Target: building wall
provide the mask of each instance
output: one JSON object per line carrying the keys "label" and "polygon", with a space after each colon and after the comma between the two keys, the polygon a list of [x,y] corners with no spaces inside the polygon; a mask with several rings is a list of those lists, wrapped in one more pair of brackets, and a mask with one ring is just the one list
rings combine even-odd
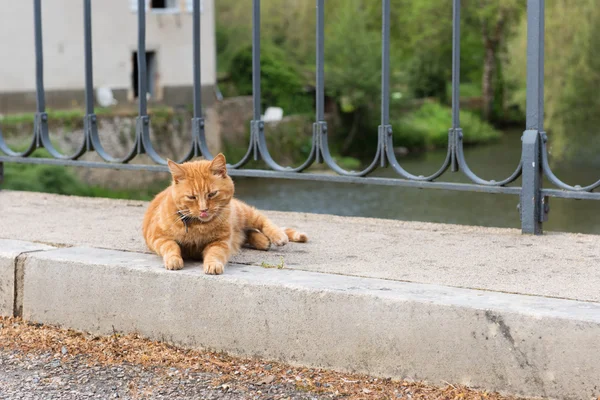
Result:
{"label": "building wall", "polygon": [[[42,0],[44,55],[44,81],[47,92],[48,106],[76,106],[83,103],[84,73],[83,0]],[[92,0],[94,87],[107,86],[111,87],[120,103],[133,101],[132,80],[133,65],[132,56],[137,48],[137,14],[131,9],[131,0]],[[0,112],[35,107],[35,66],[33,0],[7,1],[0,15]],[[146,15],[146,51],[156,51],[157,73],[155,77],[158,101],[185,103],[191,101],[191,86],[193,82],[192,15],[186,8],[186,0],[181,0],[183,13],[177,14],[160,14],[149,11]],[[216,80],[215,32],[213,0],[203,0],[203,10],[201,17],[202,80],[204,96],[209,97]]]}

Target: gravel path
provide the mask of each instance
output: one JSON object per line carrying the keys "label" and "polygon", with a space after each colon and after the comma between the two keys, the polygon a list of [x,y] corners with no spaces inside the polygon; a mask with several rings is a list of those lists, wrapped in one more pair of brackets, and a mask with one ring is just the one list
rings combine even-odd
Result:
{"label": "gravel path", "polygon": [[368,400],[377,399],[432,400],[518,400],[514,398],[446,383],[444,388],[418,382],[396,381],[355,374],[346,374],[320,369],[297,367],[265,360],[232,357],[225,354],[179,348],[165,343],[149,340],[134,334],[122,335],[116,332],[109,336],[99,336],[84,332],[25,322],[21,319],[0,317],[0,399],[147,399],[217,399],[234,400],[243,399],[288,400],[329,399]]}
{"label": "gravel path", "polygon": [[147,367],[125,364],[117,366],[89,366],[80,355],[63,361],[49,353],[38,355],[24,354],[14,351],[0,351],[0,399],[78,399],[220,399],[227,400],[250,399],[312,399],[331,398],[299,392],[289,385],[273,384],[260,386],[249,384],[244,385],[224,384],[216,386],[212,383],[220,377],[216,374],[198,372],[173,368]]}

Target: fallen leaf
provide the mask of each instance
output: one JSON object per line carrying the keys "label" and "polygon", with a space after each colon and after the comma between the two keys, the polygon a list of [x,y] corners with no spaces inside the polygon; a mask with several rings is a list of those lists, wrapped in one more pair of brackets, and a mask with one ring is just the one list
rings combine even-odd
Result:
{"label": "fallen leaf", "polygon": [[273,375],[269,375],[260,380],[255,384],[260,385],[264,385],[269,384],[273,382],[275,378]]}

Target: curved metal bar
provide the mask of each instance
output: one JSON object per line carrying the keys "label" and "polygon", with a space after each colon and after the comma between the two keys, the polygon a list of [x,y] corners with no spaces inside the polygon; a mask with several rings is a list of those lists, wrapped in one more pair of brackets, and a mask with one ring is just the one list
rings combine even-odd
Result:
{"label": "curved metal bar", "polygon": [[34,131],[34,134],[32,140],[27,149],[22,152],[18,152],[11,149],[9,145],[5,141],[1,128],[0,129],[0,151],[5,154],[9,156],[18,157],[26,157],[33,153],[39,146],[38,138]]}
{"label": "curved metal bar", "polygon": [[140,153],[140,137],[136,134],[135,143],[127,155],[121,158],[116,158],[107,153],[100,140],[97,127],[97,118],[94,114],[86,116],[84,121],[85,127],[92,149],[104,160],[110,163],[127,163]]}
{"label": "curved metal bar", "polygon": [[[198,118],[194,116],[191,121],[192,123],[192,136],[191,147],[187,154],[181,159],[176,162],[182,163],[190,160],[195,157],[202,156],[209,160],[213,158],[212,154],[211,154],[206,145],[206,139],[204,133],[204,122],[203,118]],[[196,112],[193,113],[196,115]]]}
{"label": "curved metal bar", "polygon": [[406,179],[418,181],[433,181],[445,173],[451,165],[452,155],[452,150],[451,146],[448,146],[447,155],[440,169],[434,173],[428,176],[419,175],[419,176],[410,173],[403,168],[400,165],[393,150],[393,138],[391,134],[391,129],[388,129],[388,132],[385,146],[386,150],[386,155],[391,167],[400,175]]}
{"label": "curved metal bar", "polygon": [[462,129],[456,129],[456,158],[460,169],[472,182],[487,186],[504,186],[513,182],[521,176],[522,170],[522,157],[515,171],[507,178],[501,181],[489,180],[485,180],[477,176],[469,167],[464,155],[463,144],[463,138]]}
{"label": "curved metal bar", "polygon": [[34,122],[34,128],[36,131],[42,145],[41,147],[45,148],[54,158],[58,159],[75,160],[82,156],[87,150],[85,134],[85,128],[84,131],[84,139],[79,147],[73,154],[69,155],[62,154],[52,145],[47,124],[48,118],[47,113],[37,113]]}
{"label": "curved metal bar", "polygon": [[590,192],[599,187],[600,187],[600,180],[599,180],[592,184],[587,186],[583,186],[578,185],[572,186],[565,183],[561,180],[553,173],[549,164],[548,156],[547,151],[547,137],[545,133],[542,133],[542,165],[544,174],[548,179],[551,183],[564,190],[579,192]]}
{"label": "curved metal bar", "polygon": [[393,131],[389,121],[390,75],[390,25],[391,4],[390,0],[383,0],[382,5],[382,58],[381,62],[382,66],[381,95],[381,123],[379,127],[379,139],[382,145],[384,152],[381,156],[381,165],[385,167],[385,159],[387,159],[393,169],[400,175],[406,179],[418,181],[431,181],[442,175],[448,168],[453,155],[453,151],[450,145],[451,141],[449,140],[447,156],[442,166],[438,171],[431,175],[426,177],[421,175],[417,176],[410,173],[401,167],[393,150]]}
{"label": "curved metal bar", "polygon": [[60,159],[75,160],[85,153],[86,149],[86,142],[85,138],[80,147],[71,155],[65,155],[58,151],[52,144],[49,135],[47,123],[48,116],[45,110],[44,67],[43,47],[42,26],[42,9],[41,0],[34,0],[34,35],[35,55],[36,65],[35,69],[36,77],[36,112],[34,122],[34,138],[37,147],[44,147],[55,158]]}
{"label": "curved metal bar", "polygon": [[359,172],[347,171],[339,166],[334,160],[330,153],[327,134],[327,124],[324,117],[325,113],[324,106],[325,102],[324,79],[324,39],[325,33],[324,26],[325,22],[324,11],[325,0],[316,0],[316,108],[316,121],[313,126],[313,145],[317,144],[315,155],[317,163],[323,161],[335,172],[340,175],[357,177],[366,175],[374,170],[379,162],[383,163],[382,159],[383,153],[382,149],[383,143],[380,132],[378,135],[377,152],[373,161],[365,170]]}
{"label": "curved metal bar", "polygon": [[260,156],[271,169],[282,172],[300,172],[311,166],[314,162],[316,158],[317,147],[316,142],[316,134],[313,128],[311,150],[306,161],[297,167],[285,167],[280,165],[273,159],[269,152],[264,131],[264,121],[259,121],[257,129],[258,131],[256,135],[257,145]]}
{"label": "curved metal bar", "polygon": [[201,29],[200,0],[192,0],[193,11],[192,9],[193,17],[193,106],[192,131],[192,146],[187,154],[180,162],[188,161],[197,156],[203,156],[207,159],[212,159],[213,157],[206,144],[205,129],[205,123],[202,112],[201,79]]}
{"label": "curved metal bar", "polygon": [[382,150],[383,146],[383,142],[381,137],[381,133],[378,134],[378,141],[376,154],[372,163],[363,170],[358,172],[352,171],[347,171],[339,166],[334,160],[329,150],[327,132],[327,123],[322,121],[315,124],[318,137],[320,155],[325,163],[335,172],[340,175],[345,176],[358,177],[367,175],[376,169],[382,158],[384,153]]}
{"label": "curved metal bar", "polygon": [[141,139],[142,148],[143,152],[147,154],[155,163],[162,165],[166,165],[167,161],[159,155],[153,147],[150,137],[149,127],[150,125],[150,119],[148,115],[145,115],[137,117],[136,130],[137,133]]}
{"label": "curved metal bar", "polygon": [[252,154],[253,152],[253,147],[252,140],[251,142],[246,153],[242,158],[241,160],[234,164],[227,164],[227,168],[230,169],[237,169],[243,166],[249,162]]}
{"label": "curved metal bar", "polygon": [[460,127],[460,40],[461,0],[453,0],[453,35],[452,58],[452,128],[449,135],[449,150],[451,159],[452,171],[455,172],[461,170],[468,179],[475,183],[486,186],[503,186],[516,180],[522,174],[522,157],[515,171],[507,178],[501,181],[489,180],[485,180],[477,176],[469,167],[464,155],[463,140],[463,133]]}
{"label": "curved metal bar", "polygon": [[253,152],[255,161],[260,157],[271,169],[281,172],[300,172],[311,166],[317,157],[317,147],[315,139],[315,132],[313,127],[311,150],[306,161],[297,167],[286,167],[279,164],[273,159],[269,151],[264,132],[264,123],[261,119],[261,78],[260,74],[261,70],[260,57],[260,0],[253,0],[252,19],[252,77],[253,99],[253,119],[251,122],[251,139],[249,148],[247,153],[241,161],[231,168],[235,168],[246,163]]}
{"label": "curved metal bar", "polygon": [[94,113],[93,84],[93,76],[92,25],[92,13],[91,0],[84,0],[84,42],[85,64],[85,104],[86,114],[84,118],[84,131],[88,150],[94,151],[104,160],[110,163],[126,163],[135,157],[138,152],[138,139],[136,136],[136,143],[127,155],[122,158],[116,158],[107,153],[100,141],[97,126],[97,117]]}

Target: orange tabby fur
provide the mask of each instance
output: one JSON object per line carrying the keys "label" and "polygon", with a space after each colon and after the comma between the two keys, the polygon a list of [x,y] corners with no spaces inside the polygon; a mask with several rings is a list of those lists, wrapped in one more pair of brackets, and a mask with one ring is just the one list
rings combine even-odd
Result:
{"label": "orange tabby fur", "polygon": [[292,229],[282,229],[275,225],[265,216],[252,207],[234,198],[234,185],[227,173],[225,156],[220,154],[211,161],[198,161],[178,164],[168,159],[168,165],[173,178],[172,185],[157,195],[151,203],[144,217],[143,232],[148,247],[162,257],[166,268],[170,270],[177,270],[183,268],[183,257],[202,257],[205,274],[222,274],[228,259],[244,245],[261,250],[269,250],[271,243],[280,246],[285,245],[288,241],[299,242],[307,242],[307,236]]}

